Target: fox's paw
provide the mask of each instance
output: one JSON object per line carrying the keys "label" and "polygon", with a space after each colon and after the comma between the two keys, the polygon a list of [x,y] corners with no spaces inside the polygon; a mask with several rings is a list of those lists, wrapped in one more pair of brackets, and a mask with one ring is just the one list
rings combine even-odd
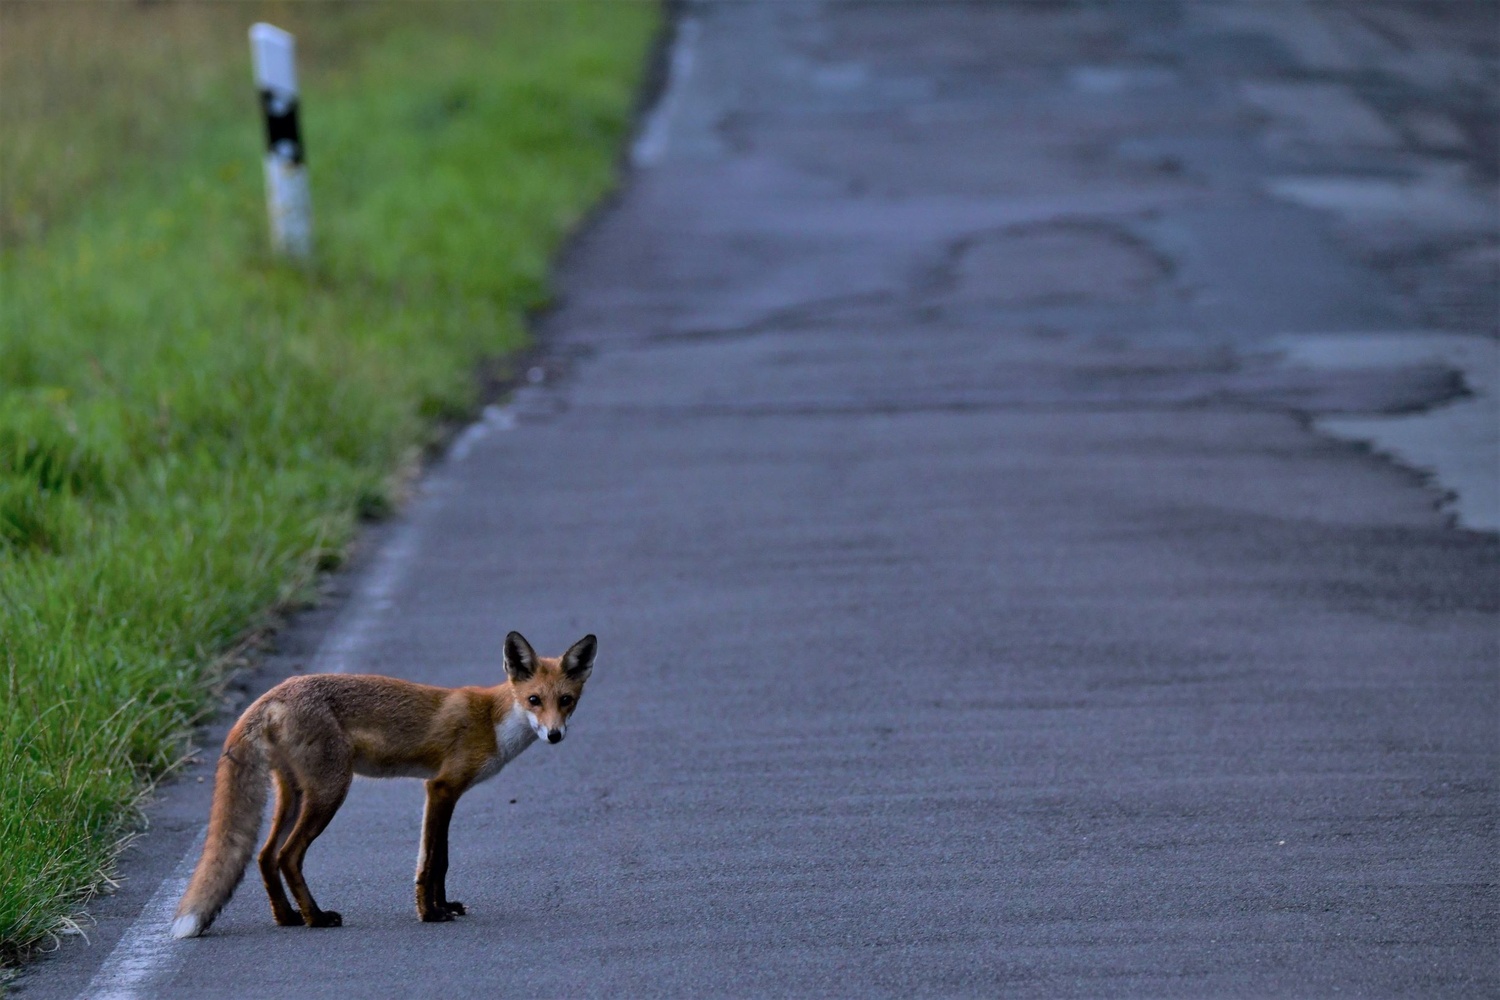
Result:
{"label": "fox's paw", "polygon": [[276,924],[280,926],[295,926],[299,927],[305,925],[302,916],[297,911],[291,911],[284,913],[273,913],[273,918]]}
{"label": "fox's paw", "polygon": [[422,922],[445,922],[453,920],[455,916],[454,912],[446,908],[434,907],[418,914]]}
{"label": "fox's paw", "polygon": [[440,905],[450,913],[455,916],[461,916],[466,915],[466,909],[463,903],[455,901],[446,901]]}
{"label": "fox's paw", "polygon": [[308,922],[308,926],[313,927],[338,927],[342,926],[342,919],[340,913],[333,911],[320,911]]}

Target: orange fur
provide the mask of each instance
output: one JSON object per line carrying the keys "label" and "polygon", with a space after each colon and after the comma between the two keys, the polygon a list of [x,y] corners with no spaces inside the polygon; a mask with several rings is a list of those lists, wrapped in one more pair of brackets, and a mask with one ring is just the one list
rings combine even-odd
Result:
{"label": "orange fur", "polygon": [[191,937],[205,932],[241,880],[258,836],[269,781],[277,791],[272,827],[259,855],[259,867],[277,924],[338,927],[341,915],[318,907],[303,878],[302,865],[308,847],[326,827],[342,803],[354,775],[425,777],[427,797],[416,882],[417,911],[423,921],[443,921],[465,913],[463,904],[447,899],[448,827],[456,801],[467,789],[493,775],[538,737],[558,743],[592,669],[597,643],[588,635],[559,658],[538,658],[524,638],[512,631],[505,640],[506,681],[494,687],[443,688],[374,675],[313,674],[286,680],[253,702],[229,733],[219,762],[205,848],[172,924],[173,937]]}

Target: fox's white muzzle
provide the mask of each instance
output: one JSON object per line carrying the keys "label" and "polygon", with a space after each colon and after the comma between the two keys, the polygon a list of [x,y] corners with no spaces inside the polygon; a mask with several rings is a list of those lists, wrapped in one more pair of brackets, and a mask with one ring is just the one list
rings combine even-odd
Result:
{"label": "fox's white muzzle", "polygon": [[566,732],[566,723],[555,727],[549,727],[541,723],[534,714],[527,712],[528,719],[534,732],[539,739],[548,743],[553,744],[561,742]]}

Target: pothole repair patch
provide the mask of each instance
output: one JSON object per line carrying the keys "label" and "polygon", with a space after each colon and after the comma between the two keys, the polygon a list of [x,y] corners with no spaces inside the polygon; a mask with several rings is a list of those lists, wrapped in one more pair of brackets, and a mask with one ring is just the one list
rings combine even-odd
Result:
{"label": "pothole repair patch", "polygon": [[1145,298],[1172,273],[1170,261],[1129,233],[1113,227],[1080,223],[1059,223],[1015,228],[970,237],[957,247],[941,297],[956,304],[1027,306],[1133,302]]}
{"label": "pothole repair patch", "polygon": [[1288,365],[1318,369],[1424,368],[1438,362],[1461,372],[1469,394],[1454,401],[1412,413],[1325,416],[1314,419],[1317,429],[1338,438],[1365,443],[1377,452],[1426,473],[1449,495],[1445,504],[1462,526],[1475,530],[1500,531],[1500,341],[1483,335],[1412,332],[1306,335],[1281,337],[1273,343]]}

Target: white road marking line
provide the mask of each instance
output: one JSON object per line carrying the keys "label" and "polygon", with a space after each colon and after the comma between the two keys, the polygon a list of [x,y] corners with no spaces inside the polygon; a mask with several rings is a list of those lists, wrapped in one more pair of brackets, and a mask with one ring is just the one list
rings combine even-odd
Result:
{"label": "white road marking line", "polygon": [[663,94],[648,118],[646,126],[632,148],[631,161],[636,167],[648,167],[659,163],[665,156],[670,140],[671,123],[680,100],[680,95],[693,68],[701,25],[696,17],[684,17],[680,23],[669,62],[668,75]]}
{"label": "white road marking line", "polygon": [[179,861],[170,875],[161,882],[136,919],[95,975],[81,996],[95,1000],[134,1000],[142,994],[137,991],[160,968],[166,965],[181,946],[165,932],[178,901],[187,886],[202,843],[205,826],[190,849]]}
{"label": "white road marking line", "polygon": [[[360,659],[381,618],[391,610],[398,587],[412,558],[417,553],[424,517],[415,516],[401,526],[381,552],[353,600],[322,642],[310,666],[309,673],[347,673]],[[434,497],[430,491],[423,499],[430,504]]]}
{"label": "white road marking line", "polygon": [[449,457],[452,461],[460,462],[466,459],[474,445],[486,438],[496,430],[512,430],[517,424],[514,406],[489,405],[484,408],[481,419],[471,424],[455,438],[449,452]]}

